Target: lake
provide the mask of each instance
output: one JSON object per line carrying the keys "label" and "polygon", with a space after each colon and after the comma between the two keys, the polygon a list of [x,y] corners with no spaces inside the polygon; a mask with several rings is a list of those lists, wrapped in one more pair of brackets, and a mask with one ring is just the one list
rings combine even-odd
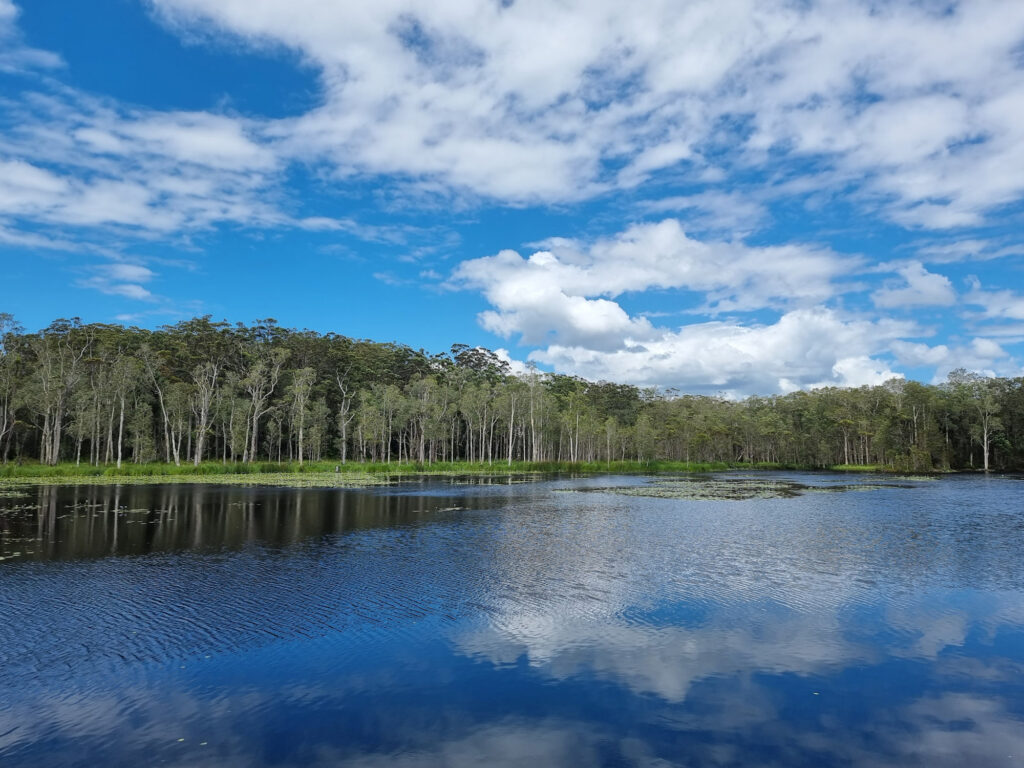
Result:
{"label": "lake", "polygon": [[1,766],[489,766],[1018,766],[1024,757],[1024,480],[1013,477],[952,476],[939,479],[789,473],[731,474],[705,478],[625,477],[429,480],[361,490],[257,488],[190,485],[43,487],[1,492],[0,521],[0,760]]}

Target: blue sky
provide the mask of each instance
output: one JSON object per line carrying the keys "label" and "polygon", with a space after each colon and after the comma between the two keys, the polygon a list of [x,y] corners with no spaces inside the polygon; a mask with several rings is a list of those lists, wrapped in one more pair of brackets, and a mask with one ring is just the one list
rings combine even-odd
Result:
{"label": "blue sky", "polygon": [[865,0],[702,0],[640,3],[439,0],[430,4],[381,0],[370,5],[312,0],[0,0],[0,307],[34,330],[61,316],[154,327],[203,313],[233,321],[275,316],[282,324],[443,350],[456,341],[505,350],[512,360],[589,378],[739,395],[830,385],[874,384],[898,374],[931,382],[960,366],[990,374],[1021,375],[1024,356],[1024,4],[1007,0],[872,2]]}

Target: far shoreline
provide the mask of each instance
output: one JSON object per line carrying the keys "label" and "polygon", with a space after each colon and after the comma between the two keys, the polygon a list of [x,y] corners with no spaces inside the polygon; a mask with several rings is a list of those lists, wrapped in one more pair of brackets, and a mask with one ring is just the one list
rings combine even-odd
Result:
{"label": "far shoreline", "polygon": [[321,462],[278,462],[234,463],[206,462],[197,466],[188,464],[103,465],[58,464],[53,466],[30,464],[0,466],[0,487],[51,485],[101,485],[196,484],[289,487],[355,488],[385,485],[425,477],[529,477],[564,474],[579,475],[625,474],[645,475],[669,473],[687,474],[738,471],[775,471],[830,472],[849,474],[915,475],[938,476],[957,474],[984,474],[982,470],[912,469],[882,465],[838,465],[817,467],[775,463],[648,461],[542,462],[437,462],[345,463]]}

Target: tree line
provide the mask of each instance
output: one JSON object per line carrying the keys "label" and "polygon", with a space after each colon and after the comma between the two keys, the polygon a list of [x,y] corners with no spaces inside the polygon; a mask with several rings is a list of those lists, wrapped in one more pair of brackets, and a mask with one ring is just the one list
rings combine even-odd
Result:
{"label": "tree line", "polygon": [[875,465],[910,471],[965,468],[1011,470],[1024,468],[1024,378],[989,378],[958,369],[936,386],[896,378],[877,387],[827,388],[739,400],[641,388],[536,371],[513,375],[508,364],[488,349],[457,344],[444,354],[432,354],[405,346],[280,327],[272,318],[238,325],[201,317],[152,330],[61,318],[39,332],[26,332],[10,315],[0,313],[0,456],[3,461],[90,464],[289,461],[470,462],[657,460],[768,463],[798,466]]}

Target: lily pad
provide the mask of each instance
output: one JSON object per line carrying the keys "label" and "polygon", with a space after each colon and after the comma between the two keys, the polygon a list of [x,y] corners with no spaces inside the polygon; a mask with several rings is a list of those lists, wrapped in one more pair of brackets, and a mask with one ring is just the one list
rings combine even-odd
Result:
{"label": "lily pad", "polygon": [[592,493],[596,492],[609,493],[625,496],[689,500],[710,500],[714,501],[791,498],[810,493],[835,493],[851,491],[868,491],[894,487],[910,488],[914,486],[895,484],[870,484],[810,485],[794,481],[746,477],[725,478],[721,477],[688,477],[682,478],[661,479],[644,485],[561,489],[570,492]]}

